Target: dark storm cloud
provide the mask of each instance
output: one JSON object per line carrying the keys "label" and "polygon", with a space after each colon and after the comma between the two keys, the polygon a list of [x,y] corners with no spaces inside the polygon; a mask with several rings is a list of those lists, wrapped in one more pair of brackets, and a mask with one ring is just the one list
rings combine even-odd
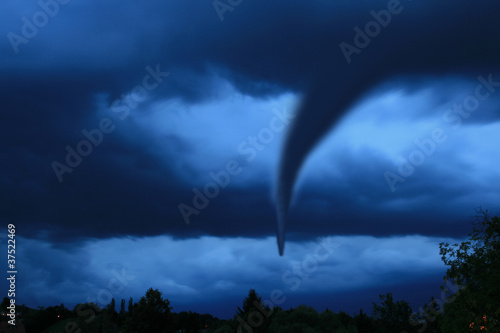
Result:
{"label": "dark storm cloud", "polygon": [[449,142],[449,146],[438,147],[439,151],[428,157],[422,165],[414,168],[414,172],[396,185],[396,191],[392,192],[384,173],[390,170],[396,173],[402,163],[394,163],[381,156],[379,151],[364,148],[360,151],[351,151],[344,148],[331,151],[328,159],[314,171],[312,167],[304,169],[306,174],[296,187],[296,194],[290,210],[290,238],[294,240],[306,239],[327,234],[364,234],[381,236],[410,234],[463,236],[469,230],[474,207],[491,205],[496,210],[497,191],[484,183],[492,179],[499,179],[494,173],[479,176],[474,164],[475,159],[465,160],[454,153],[455,142]]}
{"label": "dark storm cloud", "polygon": [[[4,92],[3,105],[8,111],[7,121],[2,123],[2,141],[6,146],[2,151],[3,167],[2,210],[9,221],[25,224],[27,235],[37,237],[42,229],[51,230],[48,235],[65,242],[90,236],[104,237],[116,232],[120,234],[137,231],[142,223],[140,234],[155,234],[158,227],[164,232],[168,231],[165,215],[177,216],[175,191],[178,182],[148,149],[147,136],[137,132],[128,134],[134,137],[134,142],[125,143],[117,133],[105,134],[101,145],[94,146],[91,156],[85,158],[72,172],[64,174],[64,181],[60,184],[51,165],[53,161],[65,162],[67,153],[65,145],[76,149],[77,143],[84,139],[82,129],[95,130],[101,119],[95,115],[96,106],[92,98],[106,83],[98,79],[72,83],[72,79],[58,81],[50,78],[45,82],[30,82],[23,86],[13,83]],[[119,119],[110,114],[118,133],[123,125]],[[169,138],[169,142],[175,146],[175,138]],[[145,224],[141,221],[151,221]]]}
{"label": "dark storm cloud", "polygon": [[[371,33],[368,21],[364,33],[358,28],[353,45],[350,40],[339,44],[344,53],[331,59],[330,65],[324,68],[318,73],[313,86],[303,102],[296,121],[289,134],[284,150],[280,166],[280,174],[278,182],[278,246],[281,255],[283,253],[286,221],[294,183],[306,157],[316,144],[350,107],[371,87],[386,78],[396,75],[438,73],[442,74],[471,73],[486,69],[497,73],[499,66],[500,47],[491,41],[496,39],[500,26],[493,13],[498,13],[500,9],[498,4],[489,3],[473,4],[464,2],[442,3],[421,8],[403,18],[411,8],[411,2],[388,1],[384,16],[385,23],[377,23],[375,19],[379,14],[373,15],[371,27],[378,26]],[[414,19],[426,23],[416,25]],[[446,20],[441,16],[446,12]],[[386,31],[380,32],[385,25]],[[381,1],[380,6],[386,3]]]}
{"label": "dark storm cloud", "polygon": [[[192,200],[190,189],[174,172],[175,157],[167,163],[151,150],[153,137],[135,125],[133,116],[123,121],[115,114],[108,115],[116,129],[103,137],[103,143],[59,184],[50,163],[66,159],[66,145],[73,147],[83,138],[81,131],[97,128],[104,115],[97,112],[99,96],[104,96],[105,106],[109,107],[136,86],[142,84],[147,66],[171,73],[158,87],[150,92],[151,102],[161,99],[178,98],[191,105],[215,98],[218,92],[211,86],[214,73],[224,77],[243,93],[258,97],[269,97],[285,91],[305,91],[312,81],[321,86],[319,99],[308,97],[324,120],[330,117],[325,107],[343,93],[338,87],[355,87],[345,100],[360,96],[364,87],[370,88],[383,76],[395,74],[402,68],[418,74],[424,68],[456,74],[452,69],[462,66],[469,73],[486,75],[497,62],[498,48],[492,41],[497,32],[496,5],[456,3],[440,5],[429,12],[430,5],[403,3],[404,11],[394,16],[391,24],[358,55],[353,55],[349,66],[338,46],[343,41],[351,43],[355,33],[353,27],[362,26],[372,18],[369,11],[387,8],[387,2],[362,2],[354,7],[347,3],[327,4],[243,2],[221,22],[211,3],[197,4],[182,2],[137,4],[123,1],[120,5],[98,2],[82,4],[72,1],[65,5],[27,42],[18,45],[19,53],[15,52],[8,38],[1,41],[2,58],[0,83],[4,120],[1,124],[2,160],[2,206],[6,219],[26,225],[26,236],[43,236],[62,241],[127,234],[148,235],[168,233],[181,237],[208,233],[215,235],[269,235],[274,215],[269,200],[269,188],[258,181],[242,189],[228,188],[188,227],[184,223],[176,205]],[[292,180],[304,157],[331,122],[325,121],[321,129],[298,127],[285,152],[284,164],[288,181]],[[33,15],[42,9],[37,4],[18,4],[14,7],[2,6],[3,16],[9,17],[0,24],[3,37],[12,32],[22,36],[23,16],[32,21]],[[165,137],[165,144],[178,153],[189,151],[190,145],[179,136]],[[376,176],[370,177],[359,191],[374,199]],[[348,192],[353,198],[342,197],[330,187],[339,202],[353,203],[357,197],[353,189]],[[308,228],[313,234],[336,230],[312,223]],[[314,115],[304,114],[297,123],[307,127]],[[448,24],[465,17],[471,22],[459,28]],[[389,224],[387,213],[381,213],[374,225]],[[490,46],[481,55],[470,51],[486,44]],[[130,113],[136,115],[146,112],[144,107],[139,107]],[[304,223],[300,212],[294,220]],[[350,178],[359,179],[360,175],[347,173]],[[363,228],[368,232],[374,231],[367,223]],[[410,182],[401,195],[412,188]],[[428,39],[440,31],[439,37]]]}

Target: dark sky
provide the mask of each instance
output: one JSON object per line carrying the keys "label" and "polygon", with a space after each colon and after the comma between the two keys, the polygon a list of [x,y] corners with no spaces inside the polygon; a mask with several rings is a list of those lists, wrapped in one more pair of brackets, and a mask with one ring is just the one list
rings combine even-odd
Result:
{"label": "dark sky", "polygon": [[[251,287],[269,301],[274,289],[283,292],[281,308],[303,305],[353,312],[362,307],[369,312],[379,293],[392,292],[418,308],[433,295],[439,297],[445,268],[439,257],[439,243],[462,241],[471,229],[471,216],[479,205],[497,215],[499,206],[500,72],[500,4],[494,1],[355,1],[204,1],[151,1],[147,3],[51,0],[36,2],[7,0],[1,4],[0,89],[2,112],[0,127],[0,208],[4,242],[9,222],[17,226],[18,302],[33,307],[94,301],[108,304],[110,297],[138,300],[149,287],[161,289],[176,311],[191,310],[229,318]],[[277,201],[288,211],[286,252],[280,258],[276,244]]]}

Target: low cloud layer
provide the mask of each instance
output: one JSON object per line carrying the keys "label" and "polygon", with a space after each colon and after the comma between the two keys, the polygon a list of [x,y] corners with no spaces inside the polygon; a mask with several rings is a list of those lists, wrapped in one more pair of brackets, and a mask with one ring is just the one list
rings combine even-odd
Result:
{"label": "low cloud layer", "polygon": [[[380,238],[365,236],[336,236],[320,238],[313,241],[295,243],[291,241],[285,258],[269,258],[268,253],[274,249],[275,243],[273,236],[259,239],[202,237],[198,239],[175,240],[170,235],[139,238],[115,238],[83,243],[68,251],[42,241],[19,238],[19,243],[23,245],[18,255],[22,258],[18,263],[28,275],[22,274],[19,280],[20,297],[28,304],[51,305],[63,303],[71,307],[81,302],[94,301],[103,306],[109,303],[111,297],[117,299],[133,297],[137,301],[149,287],[158,288],[171,300],[174,310],[193,309],[203,312],[210,312],[214,309],[205,300],[228,305],[217,310],[217,315],[226,316],[231,314],[250,288],[257,286],[258,292],[267,300],[286,309],[304,303],[310,304],[309,295],[332,294],[331,302],[313,300],[313,306],[325,306],[341,309],[343,304],[335,300],[335,295],[365,292],[369,295],[384,288],[388,291],[424,281],[433,281],[445,271],[439,256],[438,243],[444,241],[457,241],[452,239],[415,236]],[[425,298],[435,294],[439,288],[427,288]],[[416,304],[422,299],[414,296],[411,301]],[[283,296],[270,298],[279,292]]]}

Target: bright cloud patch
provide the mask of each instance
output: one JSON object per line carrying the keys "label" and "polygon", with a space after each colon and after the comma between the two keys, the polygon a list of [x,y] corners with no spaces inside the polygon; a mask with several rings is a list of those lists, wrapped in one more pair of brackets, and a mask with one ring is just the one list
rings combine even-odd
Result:
{"label": "bright cloud patch", "polygon": [[146,133],[150,141],[150,149],[175,166],[175,171],[187,182],[198,185],[209,180],[209,172],[224,169],[229,161],[236,160],[245,170],[236,179],[236,183],[243,183],[249,179],[262,178],[269,178],[276,168],[282,140],[293,117],[298,97],[291,93],[285,93],[269,98],[256,98],[240,93],[228,82],[218,76],[206,80],[212,81],[210,89],[217,92],[216,98],[210,98],[198,103],[190,103],[179,99],[147,100],[129,115],[133,124],[127,124],[122,131],[123,135],[130,138],[137,131]]}
{"label": "bright cloud patch", "polygon": [[[500,172],[494,166],[500,162],[497,143],[500,139],[500,122],[483,123],[484,118],[491,117],[498,99],[494,96],[480,102],[474,111],[467,111],[467,103],[479,81],[433,82],[426,87],[409,91],[389,85],[369,95],[348,114],[335,130],[326,137],[307,161],[302,171],[298,186],[305,189],[312,184],[330,185],[330,189],[364,183],[377,186],[378,197],[393,193],[395,197],[413,188],[420,193],[411,199],[422,203],[422,189],[435,189],[428,195],[440,197],[451,188],[470,189],[474,191],[476,205],[495,205],[499,197],[498,191],[493,187],[500,179]],[[390,201],[401,200],[408,202],[408,198],[394,197]],[[459,199],[462,204],[467,200],[470,207],[471,197]],[[445,200],[456,203],[454,196],[448,196]]]}
{"label": "bright cloud patch", "polygon": [[[169,236],[109,239],[88,242],[70,251],[62,251],[38,240],[20,239],[23,245],[20,256],[24,270],[37,277],[22,281],[20,288],[24,294],[24,299],[39,304],[58,303],[57,296],[50,296],[42,290],[64,290],[64,300],[75,303],[95,301],[105,304],[112,296],[116,299],[132,297],[136,300],[150,287],[159,288],[172,302],[174,310],[206,299],[239,298],[256,285],[263,297],[268,298],[272,290],[280,290],[285,297],[306,293],[324,292],[333,293],[349,290],[361,290],[375,285],[417,281],[444,271],[438,252],[438,243],[449,239],[415,236],[380,238],[366,236],[328,237],[311,242],[288,242],[287,255],[283,258],[270,254],[275,252],[275,239],[271,237],[260,239],[203,237],[198,239],[176,240]],[[48,261],[43,265],[38,264],[42,258],[51,258],[52,266]],[[22,255],[26,251],[32,252],[32,256]]]}

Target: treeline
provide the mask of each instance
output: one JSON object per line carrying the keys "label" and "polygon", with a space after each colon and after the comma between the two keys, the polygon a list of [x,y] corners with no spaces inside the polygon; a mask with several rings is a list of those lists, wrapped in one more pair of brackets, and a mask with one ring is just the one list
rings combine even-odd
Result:
{"label": "treeline", "polygon": [[[121,300],[118,312],[114,298],[104,309],[93,303],[78,304],[72,311],[61,305],[35,310],[22,306],[16,307],[20,313],[17,318],[23,322],[27,333],[170,333],[174,332],[191,333],[233,333],[420,333],[425,332],[436,333],[479,332],[500,333],[500,218],[491,216],[480,208],[468,240],[459,244],[441,243],[439,247],[442,260],[448,267],[444,281],[454,281],[443,287],[440,299],[430,298],[429,302],[415,311],[405,300],[394,300],[391,292],[380,296],[378,302],[373,304],[371,315],[362,312],[350,315],[342,311],[335,313],[327,309],[319,314],[314,308],[304,305],[286,310],[276,306],[271,308],[263,303],[261,298],[254,289],[250,290],[240,306],[236,308],[234,318],[227,320],[221,320],[211,315],[192,312],[173,313],[168,299],[158,290],[150,288],[138,302]],[[5,298],[1,305],[4,312],[10,301]]]}
{"label": "treeline", "polygon": [[[22,305],[18,306],[18,321],[22,322],[27,333],[102,333],[107,332],[111,333],[126,332],[200,332],[204,329],[216,327],[221,320],[209,314],[199,314],[191,311],[187,312],[173,313],[168,299],[163,298],[161,292],[150,288],[138,302],[134,303],[131,297],[127,307],[124,299],[120,301],[119,311],[116,310],[116,303],[114,298],[106,307],[101,307],[94,303],[85,303],[77,304],[71,311],[62,304],[58,306],[42,307],[36,310]],[[3,298],[2,309],[9,302],[9,298]]]}
{"label": "treeline", "polygon": [[218,333],[235,332],[255,332],[297,333],[301,332],[314,333],[332,332],[337,333],[354,333],[395,332],[408,331],[413,328],[409,321],[412,311],[407,301],[394,301],[391,293],[380,295],[380,304],[373,304],[373,313],[371,317],[361,309],[358,314],[350,315],[342,311],[336,313],[327,309],[320,313],[310,306],[303,305],[287,310],[277,307],[270,308],[264,305],[261,298],[252,288],[248,295],[243,301],[242,308],[238,307],[235,317],[213,331]]}
{"label": "treeline", "polygon": [[[159,290],[150,288],[136,304],[131,297],[126,308],[126,301],[122,298],[117,312],[114,298],[104,309],[93,303],[84,303],[76,305],[73,310],[67,309],[63,304],[35,310],[20,306],[21,316],[26,332],[57,333],[85,333],[90,332],[133,333],[181,332],[185,333],[214,332],[219,333],[246,332],[273,332],[284,333],[305,332],[309,333],[322,332],[349,333],[400,332],[405,330],[409,332],[413,327],[410,320],[411,308],[406,301],[394,301],[391,293],[380,296],[380,304],[373,304],[373,315],[369,316],[361,310],[352,316],[342,311],[336,313],[327,309],[320,313],[310,306],[303,305],[286,310],[279,307],[270,308],[264,305],[261,298],[253,288],[237,309],[233,319],[221,320],[209,314],[199,314],[195,312],[187,312],[173,313],[169,300],[164,298]],[[2,306],[9,301],[5,298]]]}

